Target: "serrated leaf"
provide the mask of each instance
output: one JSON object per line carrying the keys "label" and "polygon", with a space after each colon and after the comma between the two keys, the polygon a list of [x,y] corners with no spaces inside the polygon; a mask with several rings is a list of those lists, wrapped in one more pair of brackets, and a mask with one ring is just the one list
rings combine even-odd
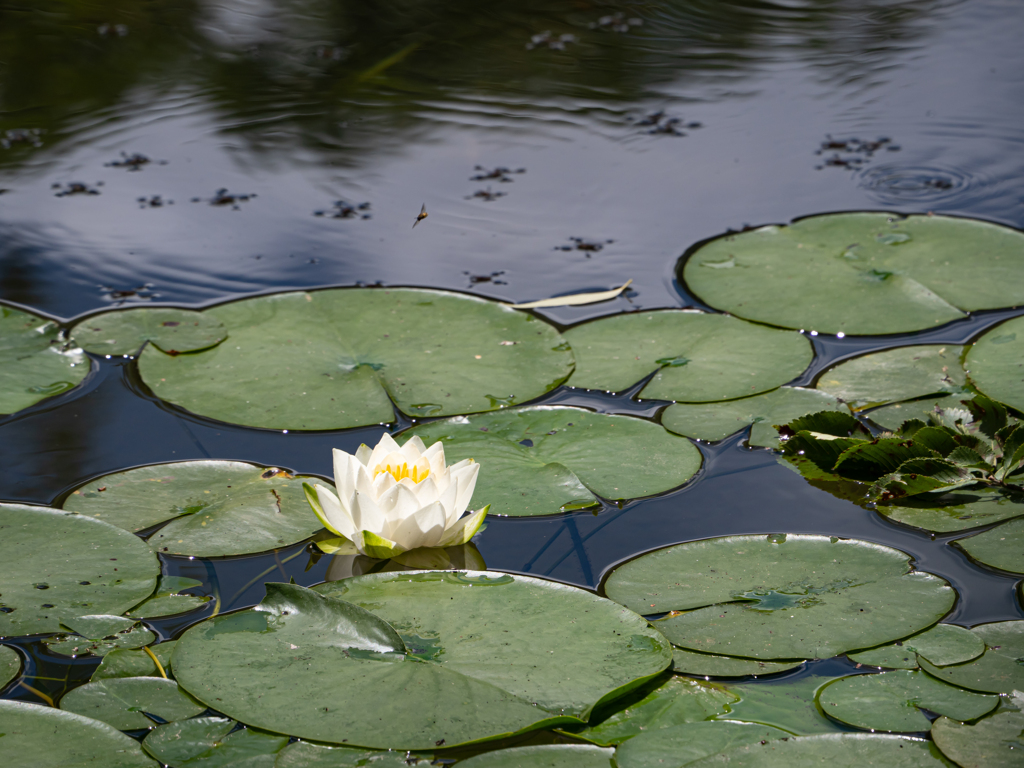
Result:
{"label": "serrated leaf", "polygon": [[859,421],[849,413],[830,410],[823,410],[794,419],[789,423],[788,428],[794,433],[802,431],[807,431],[840,437],[848,437],[858,434],[867,435],[867,432]]}
{"label": "serrated leaf", "polygon": [[983,469],[987,470],[991,467],[978,452],[972,448],[960,445],[945,458],[950,462],[966,468]]}
{"label": "serrated leaf", "polygon": [[897,438],[881,438],[875,440],[854,445],[844,451],[835,464],[834,471],[843,476],[861,480],[877,480],[887,474],[898,472],[901,465],[908,460],[916,458],[938,458],[938,454],[926,446],[912,440],[904,440]]}
{"label": "serrated leaf", "polygon": [[847,450],[866,441],[855,438],[843,437],[835,437],[807,431],[801,431],[784,443],[783,450],[787,456],[801,456],[808,459],[825,472],[831,473],[840,456]]}
{"label": "serrated leaf", "polygon": [[963,401],[963,405],[968,409],[979,430],[988,437],[995,438],[996,434],[1007,425],[1007,411],[1005,406],[983,394],[979,393],[973,399]]}
{"label": "serrated leaf", "polygon": [[977,482],[976,478],[965,468],[944,459],[925,458],[923,459],[912,459],[903,463],[897,471],[882,478],[872,487],[872,493],[886,500],[896,499],[931,492],[949,490]]}
{"label": "serrated leaf", "polygon": [[1020,467],[1024,459],[1024,425],[1017,425],[1003,441],[1003,454],[994,477],[999,481],[1003,482]]}
{"label": "serrated leaf", "polygon": [[955,439],[956,431],[946,426],[928,426],[916,431],[913,436],[913,441],[933,450],[941,457],[946,457],[960,445]]}

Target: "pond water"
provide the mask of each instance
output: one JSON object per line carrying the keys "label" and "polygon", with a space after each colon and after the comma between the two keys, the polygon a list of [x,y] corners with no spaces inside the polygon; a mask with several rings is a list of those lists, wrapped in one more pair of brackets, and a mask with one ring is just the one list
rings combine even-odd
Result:
{"label": "pond water", "polygon": [[[513,303],[633,283],[613,302],[537,311],[561,330],[583,321],[637,309],[704,307],[679,280],[676,263],[691,246],[729,231],[848,209],[947,214],[1024,228],[1024,6],[1013,0],[789,0],[452,3],[253,0],[78,3],[49,0],[0,8],[0,235],[0,300],[71,325],[83,316],[117,307],[168,305],[196,308],[254,294],[335,286],[374,285],[440,288]],[[862,539],[898,548],[954,586],[960,597],[945,621],[965,626],[1024,618],[1017,577],[978,565],[947,543],[961,534],[932,534],[901,526],[813,486],[765,449],[745,447],[745,433],[700,446],[705,466],[685,487],[655,497],[537,518],[491,518],[476,543],[489,569],[530,575],[596,590],[614,565],[659,546],[730,534],[810,533]],[[354,450],[412,422],[329,432],[281,432],[228,425],[188,413],[155,397],[140,378],[136,360],[95,355],[83,385],[0,420],[1,499],[54,506],[89,479],[138,465],[203,458],[243,460],[331,478],[330,448]],[[272,553],[230,558],[161,557],[165,573],[197,578],[222,612],[257,604],[269,580],[309,585],[359,572],[361,565],[301,543]],[[904,344],[962,344],[1023,309],[980,312],[930,331],[898,336],[812,338],[816,359],[795,384],[808,385],[837,359]],[[56,656],[35,640],[7,639],[28,653],[27,686],[9,688],[2,697],[37,703],[89,678],[97,660]],[[655,419],[665,403],[562,386],[538,401]],[[847,673],[854,664],[834,659],[764,682]],[[161,638],[170,638],[214,611],[149,622]],[[412,226],[424,204],[429,217]]]}

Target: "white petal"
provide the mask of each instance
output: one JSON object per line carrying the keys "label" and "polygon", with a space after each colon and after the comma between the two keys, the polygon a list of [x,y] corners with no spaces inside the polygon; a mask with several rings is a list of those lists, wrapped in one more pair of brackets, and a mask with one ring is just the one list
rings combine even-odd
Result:
{"label": "white petal", "polygon": [[457,491],[456,510],[459,517],[467,509],[471,500],[475,487],[480,467],[478,463],[474,463],[457,474],[453,473],[453,479],[457,484]]}
{"label": "white petal", "polygon": [[456,511],[457,491],[457,483],[450,483],[444,491],[440,494],[439,499],[443,506],[446,514],[446,528],[450,528],[458,519],[461,513]]}
{"label": "white petal", "polygon": [[360,464],[356,469],[355,487],[358,492],[373,496],[373,478],[366,468]]}
{"label": "white petal", "polygon": [[375,501],[370,497],[357,491],[354,495],[352,506],[352,521],[357,531],[368,531],[379,536],[384,535],[385,523],[385,514]]}
{"label": "white petal", "polygon": [[437,485],[432,477],[428,476],[425,480],[414,484],[412,488],[418,500],[420,506],[425,506],[439,499],[440,493]]}
{"label": "white petal", "polygon": [[361,444],[355,454],[355,458],[365,467],[373,451],[365,444]]}
{"label": "white petal", "polygon": [[378,475],[372,482],[369,495],[376,500],[378,500],[397,483],[391,473],[383,472]]}
{"label": "white petal", "polygon": [[439,501],[418,510],[412,515],[407,518],[395,529],[392,539],[406,549],[435,546],[441,539],[444,534],[445,526],[445,516],[443,508]]}
{"label": "white petal", "polygon": [[435,474],[441,474],[447,471],[445,455],[443,447],[440,441],[438,441],[428,449],[424,456],[430,463],[431,472]]}
{"label": "white petal", "polygon": [[338,449],[333,449],[333,459],[335,484],[340,498],[349,498],[356,489],[357,469],[361,466],[356,458]]}
{"label": "white petal", "polygon": [[400,452],[407,458],[410,464],[416,461],[422,454],[425,449],[425,445],[419,436],[413,436],[402,447]]}
{"label": "white petal", "polygon": [[373,450],[366,464],[367,467],[372,470],[382,459],[390,453],[400,451],[400,447],[394,439],[389,434],[385,433]]}
{"label": "white petal", "polygon": [[449,472],[457,472],[464,469],[469,466],[476,462],[472,459],[466,459],[451,465],[448,468]]}
{"label": "white petal", "polygon": [[351,539],[356,529],[350,515],[333,492],[320,483],[314,485],[317,495],[325,516],[333,529],[342,536]]}
{"label": "white petal", "polygon": [[388,525],[388,533],[383,534],[392,539],[390,535],[403,520],[417,512],[421,507],[414,492],[403,483],[398,483],[379,499],[379,506]]}
{"label": "white petal", "polygon": [[462,518],[453,526],[446,531],[437,546],[444,547],[467,543],[477,531],[482,524],[490,505]]}

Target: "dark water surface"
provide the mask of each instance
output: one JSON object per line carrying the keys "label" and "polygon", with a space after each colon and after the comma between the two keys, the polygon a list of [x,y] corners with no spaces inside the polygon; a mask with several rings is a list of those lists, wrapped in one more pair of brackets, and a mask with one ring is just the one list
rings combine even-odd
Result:
{"label": "dark water surface", "polygon": [[[1016,0],[768,0],[610,3],[558,0],[506,3],[290,0],[72,2],[13,0],[0,8],[0,299],[69,321],[86,313],[137,304],[199,306],[266,291],[373,283],[447,288],[515,302],[633,282],[623,299],[587,307],[546,310],[544,316],[561,325],[637,308],[700,306],[675,279],[677,259],[695,243],[728,230],[829,211],[864,209],[965,215],[1024,228],[1024,4]],[[742,435],[702,448],[706,466],[689,486],[656,498],[539,519],[492,519],[477,545],[489,566],[596,588],[612,564],[665,544],[733,533],[801,532],[854,537],[896,546],[954,585],[962,598],[947,620],[965,625],[1024,616],[1013,578],[973,564],[944,537],[913,531],[814,488],[765,450],[744,448]],[[229,426],[187,414],[150,396],[130,359],[96,359],[85,385],[0,421],[1,499],[49,504],[92,477],[141,464],[199,458],[238,459],[330,476],[330,448],[375,442],[384,428],[289,434]],[[165,571],[200,578],[222,611],[258,603],[266,580],[310,584],[360,571],[351,558],[318,557],[301,544],[275,553],[217,560],[164,557]],[[798,383],[807,384],[835,359],[900,343],[963,343],[1016,310],[981,314],[933,331],[902,337],[814,338],[818,357]],[[543,400],[654,418],[663,404],[562,388]],[[27,641],[37,675],[86,680],[96,662],[55,657]],[[165,638],[185,628],[180,618],[151,622]],[[5,696],[39,700],[21,687]],[[410,227],[425,202],[429,219]],[[473,180],[503,166],[511,172]],[[59,693],[65,682],[38,684]]]}

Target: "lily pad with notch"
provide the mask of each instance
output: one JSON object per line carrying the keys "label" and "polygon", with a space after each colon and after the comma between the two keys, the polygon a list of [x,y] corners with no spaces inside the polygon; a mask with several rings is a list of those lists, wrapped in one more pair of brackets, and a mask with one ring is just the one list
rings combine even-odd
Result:
{"label": "lily pad with notch", "polygon": [[[145,649],[125,649],[113,649],[104,655],[100,664],[93,673],[90,681],[95,681],[110,678],[148,677],[162,677],[161,671]],[[150,646],[149,649],[160,663],[164,673],[170,675],[172,671],[170,658],[177,641],[173,640]]]}
{"label": "lily pad with notch", "polygon": [[918,669],[917,655],[921,656],[933,664],[940,666],[962,663],[978,657],[985,651],[985,642],[969,629],[950,624],[938,624],[922,632],[898,642],[846,655],[853,661],[865,665],[896,669]]}
{"label": "lily pad with notch", "polygon": [[135,649],[148,645],[156,640],[156,635],[134,619],[113,615],[88,615],[65,619],[61,623],[61,629],[75,634],[60,634],[42,641],[50,651],[64,655],[73,656],[92,655],[101,657],[114,650],[121,649]]}
{"label": "lily pad with notch", "polygon": [[808,339],[797,333],[767,328],[732,317],[689,310],[661,310],[652,312],[622,314],[582,324],[565,332],[576,358],[576,368],[568,384],[598,390],[621,391],[656,373],[639,395],[644,398],[692,402],[715,402],[750,396],[773,389],[797,377],[813,359],[813,349]]}
{"label": "lily pad with notch", "polygon": [[194,610],[203,606],[210,601],[211,597],[180,594],[185,590],[194,588],[202,585],[202,581],[184,577],[163,575],[161,578],[154,595],[127,613],[130,617],[139,618],[147,618],[174,615]]}
{"label": "lily pad with notch", "polygon": [[56,509],[14,504],[0,504],[0,560],[4,565],[0,572],[0,637],[60,632],[60,625],[82,615],[121,614],[149,596],[155,587],[159,570],[158,560],[146,544],[133,534],[102,521]]}
{"label": "lily pad with notch", "polygon": [[772,683],[752,682],[727,683],[725,688],[738,697],[738,701],[731,705],[727,713],[716,718],[720,720],[756,723],[781,729],[802,736],[836,732],[844,729],[823,715],[817,707],[815,699],[817,691],[831,681],[838,678],[816,674],[796,676]]}
{"label": "lily pad with notch", "polygon": [[186,719],[201,713],[206,708],[179,688],[175,681],[159,677],[134,677],[130,678],[109,678],[87,683],[72,690],[60,699],[61,710],[72,712],[104,722],[120,730],[127,730],[151,728],[160,723]]}
{"label": "lily pad with notch", "polygon": [[242,462],[203,460],[146,466],[104,476],[82,486],[64,500],[64,509],[102,520],[136,533],[164,521],[171,521],[147,538],[151,548],[162,553],[208,557],[255,553],[290,545],[311,536],[322,527],[309,509],[302,488],[303,479],[276,468],[267,468]]}
{"label": "lily pad with notch", "polygon": [[987,649],[981,656],[963,663],[939,667],[919,658],[920,667],[939,680],[971,690],[989,693],[1011,693],[1016,690],[1024,690],[1024,665],[1020,661],[1024,656],[1024,620],[985,623],[972,627],[971,631],[985,641]]}
{"label": "lily pad with notch", "polygon": [[825,686],[818,692],[817,700],[822,710],[831,717],[853,726],[874,731],[903,732],[922,732],[930,729],[932,721],[919,710],[923,709],[962,721],[973,720],[993,710],[999,702],[999,697],[971,692],[939,681],[923,672],[915,670],[897,670],[888,672],[844,677]]}
{"label": "lily pad with notch", "polygon": [[762,659],[826,658],[859,648],[871,647],[914,634],[939,620],[955,604],[955,593],[946,581],[932,574],[913,570],[909,556],[898,550],[865,541],[824,536],[775,534],[720,537],[672,546],[643,555],[614,569],[604,587],[610,598],[643,613],[673,612],[654,623],[675,645],[697,651]]}
{"label": "lily pad with notch", "polygon": [[661,420],[665,428],[674,433],[706,441],[718,441],[752,424],[747,443],[752,446],[779,448],[780,442],[776,425],[785,425],[799,417],[829,409],[846,412],[846,407],[831,395],[815,390],[796,387],[781,387],[773,391],[750,397],[718,403],[677,403],[670,406],[662,413]]}
{"label": "lily pad with notch", "polygon": [[841,399],[857,411],[895,402],[912,400],[941,393],[958,394],[965,392],[966,375],[960,363],[963,347],[952,345],[920,345],[894,348],[867,354],[844,361],[822,373],[816,384],[816,388]]}
{"label": "lily pad with notch", "polygon": [[53,322],[29,313],[0,305],[0,414],[15,413],[50,397],[69,391],[81,383],[91,369],[89,359],[82,351],[62,341],[59,327]]}
{"label": "lily pad with notch", "polygon": [[39,768],[156,768],[156,764],[144,754],[138,742],[103,722],[52,707],[26,703],[13,700],[0,700],[0,720],[3,724],[4,737],[0,739],[0,764],[8,766],[29,766]]}
{"label": "lily pad with notch", "polygon": [[533,316],[485,299],[432,290],[347,288],[263,296],[224,304],[202,312],[226,327],[232,341],[204,351],[171,357],[152,346],[144,350],[139,361],[140,376],[157,396],[199,415],[230,423],[273,429],[322,430],[372,425],[394,420],[392,403],[409,416],[429,417],[488,411],[533,399],[559,386],[573,371],[573,354],[564,338],[550,325]]}
{"label": "lily pad with notch", "polygon": [[955,540],[954,544],[965,552],[974,560],[988,566],[1012,573],[1024,574],[1024,519],[1019,517],[998,525],[981,533]]}
{"label": "lily pad with notch", "polygon": [[597,497],[619,500],[659,494],[684,484],[699,470],[702,460],[700,451],[686,439],[673,435],[657,424],[628,416],[601,414],[575,407],[533,406],[448,419],[417,426],[402,434],[408,437],[418,435],[427,445],[442,439],[449,462],[472,458],[482,466],[473,498],[491,504],[491,514],[516,516],[552,514],[597,505]]}
{"label": "lily pad with notch", "polygon": [[288,745],[289,737],[248,728],[235,730],[237,723],[226,717],[201,717],[159,725],[149,733],[143,743],[143,749],[163,764],[171,765],[175,768],[230,768],[240,766],[247,768],[274,768],[276,756]]}
{"label": "lily pad with notch", "polygon": [[672,661],[668,642],[636,614],[581,589],[522,576],[492,573],[423,571],[373,574],[322,584],[314,591],[294,585],[267,584],[268,597],[256,608],[203,621],[183,633],[172,657],[176,678],[188,692],[221,712],[251,726],[316,741],[382,749],[421,750],[495,738],[546,727],[585,722],[598,702],[616,698],[661,673]]}
{"label": "lily pad with notch", "polygon": [[1018,317],[1000,324],[988,331],[968,348],[964,363],[973,384],[988,396],[1019,411],[1024,411],[1024,324],[1024,318]]}
{"label": "lily pad with notch", "polygon": [[109,355],[135,355],[147,341],[166,354],[174,355],[208,349],[222,342],[227,336],[227,331],[221,322],[207,313],[184,309],[139,307],[101,313],[81,321],[71,329],[71,337],[88,352]]}
{"label": "lily pad with notch", "polygon": [[962,723],[947,717],[941,717],[934,721],[931,728],[932,739],[944,755],[963,768],[1019,768],[1024,747],[1024,712],[1002,711],[971,724]]}
{"label": "lily pad with notch", "polygon": [[967,312],[1024,305],[1024,234],[1014,229],[976,220],[930,215],[895,216],[891,213],[854,213],[825,214],[801,219],[788,226],[772,225],[721,237],[701,245],[680,264],[679,274],[690,291],[708,305],[746,319],[782,327],[852,335],[894,334],[932,328],[965,317]]}
{"label": "lily pad with notch", "polygon": [[723,721],[710,721],[684,724],[640,734],[617,748],[615,758],[618,768],[681,768],[699,759],[725,751],[737,746],[746,744],[763,743],[768,740],[791,737],[788,732],[774,728],[751,723]]}

